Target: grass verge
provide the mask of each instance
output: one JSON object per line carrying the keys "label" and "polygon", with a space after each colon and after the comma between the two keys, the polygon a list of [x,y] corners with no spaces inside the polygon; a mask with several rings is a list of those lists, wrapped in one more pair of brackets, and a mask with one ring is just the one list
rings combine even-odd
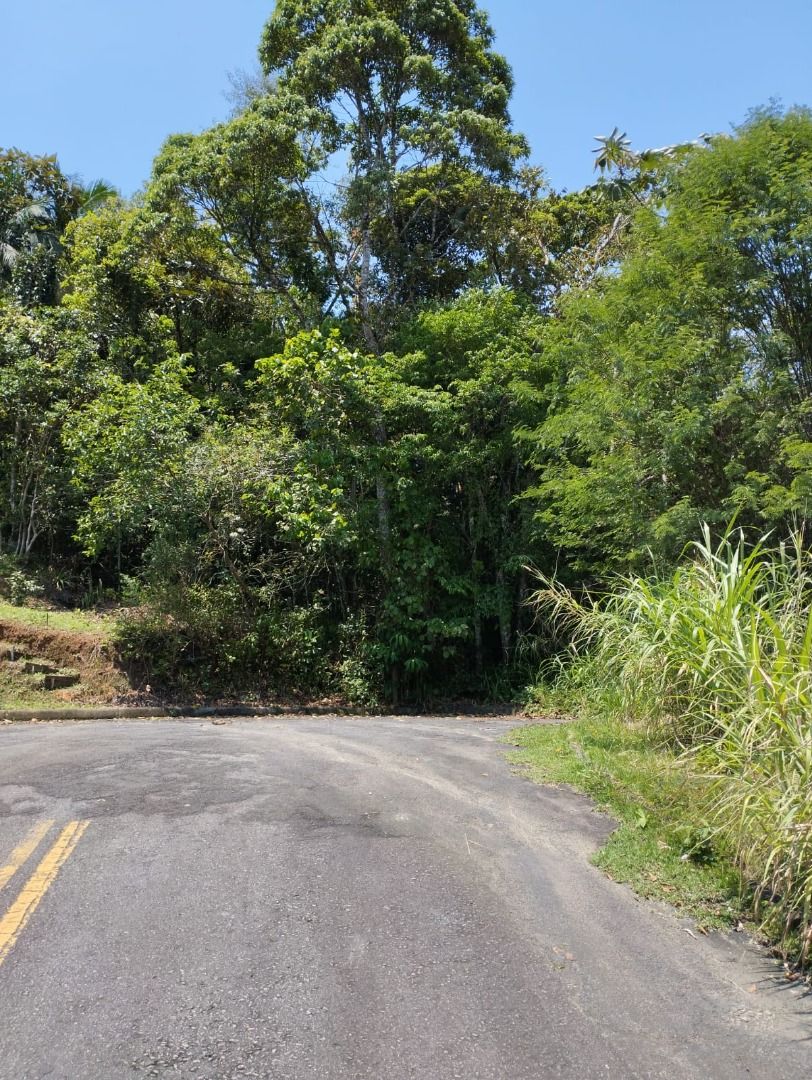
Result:
{"label": "grass verge", "polygon": [[708,824],[696,820],[696,794],[702,779],[676,767],[675,759],[666,751],[657,750],[643,732],[620,722],[595,718],[584,718],[561,724],[528,726],[513,731],[508,739],[519,747],[508,756],[530,778],[545,784],[566,784],[588,795],[617,820],[619,826],[592,861],[614,880],[630,885],[642,897],[665,901],[694,920],[700,930],[736,926],[744,919],[748,906],[741,894],[740,879],[729,852],[720,849]]}
{"label": "grass verge", "polygon": [[80,633],[92,633],[104,640],[108,638],[112,625],[111,617],[85,611],[53,609],[39,606],[16,605],[0,600],[0,621],[7,621],[34,627]]}

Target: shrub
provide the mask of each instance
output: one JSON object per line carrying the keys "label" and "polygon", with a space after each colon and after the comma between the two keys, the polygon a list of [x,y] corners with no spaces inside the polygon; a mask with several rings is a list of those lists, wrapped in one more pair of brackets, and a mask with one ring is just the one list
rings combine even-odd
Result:
{"label": "shrub", "polygon": [[194,587],[161,592],[160,602],[127,611],[120,618],[113,638],[123,661],[155,686],[172,687],[182,692],[265,693],[315,695],[329,689],[331,673],[319,606],[305,608],[258,607],[244,601],[235,587]]}
{"label": "shrub", "polygon": [[0,593],[6,595],[13,605],[22,605],[28,598],[41,595],[44,591],[41,583],[31,573],[26,571],[16,557],[9,555],[0,555]]}

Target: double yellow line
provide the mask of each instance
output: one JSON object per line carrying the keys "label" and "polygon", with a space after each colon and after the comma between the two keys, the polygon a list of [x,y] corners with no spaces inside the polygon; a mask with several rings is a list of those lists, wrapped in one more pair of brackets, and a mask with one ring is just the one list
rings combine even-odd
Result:
{"label": "double yellow line", "polygon": [[[3,963],[60,870],[75,848],[90,822],[85,820],[69,822],[62,830],[54,843],[46,853],[12,904],[0,918],[0,966]],[[52,819],[36,824],[20,844],[13,850],[7,863],[0,867],[0,891],[4,888],[35,851],[54,824]]]}

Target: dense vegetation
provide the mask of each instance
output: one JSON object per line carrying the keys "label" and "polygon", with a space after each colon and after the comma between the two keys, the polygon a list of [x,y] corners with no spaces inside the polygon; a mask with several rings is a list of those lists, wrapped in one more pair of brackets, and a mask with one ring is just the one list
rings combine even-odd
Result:
{"label": "dense vegetation", "polygon": [[[577,660],[561,686],[593,680],[603,709],[673,743],[712,779],[713,819],[749,875],[780,895],[787,927],[809,924],[809,570],[804,539],[794,561],[761,548],[714,548],[732,519],[751,539],[771,530],[778,540],[808,514],[812,483],[812,115],[805,109],[755,111],[738,129],[689,144],[636,153],[620,131],[598,140],[595,183],[576,193],[552,191],[510,121],[511,72],[474,0],[278,0],[259,44],[263,77],[243,80],[232,118],[201,134],[170,136],[141,195],[126,201],[101,182],[86,186],[63,174],[55,158],[0,151],[0,577],[15,601],[38,589],[71,605],[109,598],[128,612],[117,629],[118,647],[152,684],[179,693],[338,694],[358,704],[509,695],[538,678],[575,632]],[[572,598],[569,625],[528,602],[539,571]],[[676,569],[704,526],[708,533],[698,561]],[[581,592],[604,593],[615,582],[617,595],[592,607]]]}
{"label": "dense vegetation", "polygon": [[56,160],[10,150],[0,158],[2,549],[28,574],[77,597],[107,590],[137,605],[121,632],[122,648],[166,684],[340,693],[360,701],[508,692],[554,643],[530,623],[527,566],[554,569],[570,584],[604,582],[614,571],[675,560],[702,523],[781,524],[804,509],[809,485],[812,327],[809,267],[812,118],[803,110],[757,113],[737,131],[690,145],[636,154],[617,130],[598,144],[596,184],[573,194],[550,191],[508,118],[511,73],[474,3],[371,4],[344,20],[344,4],[283,0],[268,20],[259,50],[266,77],[246,81],[233,118],[200,135],[168,138],[142,196],[125,202],[103,185],[84,186],[63,175]]}

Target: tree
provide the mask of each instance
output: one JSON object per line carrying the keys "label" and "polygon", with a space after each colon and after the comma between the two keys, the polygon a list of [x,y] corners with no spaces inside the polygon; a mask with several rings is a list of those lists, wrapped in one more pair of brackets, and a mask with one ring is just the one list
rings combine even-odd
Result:
{"label": "tree", "polygon": [[87,184],[77,184],[75,217],[78,218],[97,211],[111,201],[119,197],[119,193],[115,187],[103,180],[99,179]]}
{"label": "tree", "polygon": [[298,139],[299,118],[283,107],[275,95],[257,98],[243,114],[198,136],[180,135],[169,138],[155,163],[146,208],[168,217],[189,211],[218,236],[223,246],[259,290],[267,290],[284,301],[292,328],[316,321],[328,291],[312,237],[310,213],[305,198],[305,182],[315,165]]}
{"label": "tree", "polygon": [[139,537],[141,543],[161,526],[161,493],[171,492],[180,482],[184,453],[198,413],[198,401],[187,391],[186,373],[176,356],[155,367],[144,382],[125,381],[115,372],[106,373],[95,396],[71,414],[62,431],[62,441],[71,461],[72,483],[85,496],[85,508],[79,519],[77,536],[88,554],[97,554],[111,545],[120,547],[123,538]]}
{"label": "tree", "polygon": [[161,212],[150,206],[127,206],[115,201],[72,223],[64,236],[63,305],[82,312],[99,346],[114,368],[127,378],[143,377],[149,368],[175,354],[184,354],[195,370],[200,391],[236,405],[243,380],[257,358],[281,343],[285,306],[253,288],[249,277],[210,223],[200,222],[186,203],[168,203]]}
{"label": "tree", "polygon": [[795,109],[784,116],[758,113],[731,136],[718,136],[689,152],[668,174],[660,207],[641,206],[633,219],[629,253],[617,270],[562,301],[561,318],[550,323],[545,332],[543,377],[549,380],[549,416],[530,441],[540,474],[536,495],[540,520],[581,570],[599,574],[648,561],[651,552],[670,560],[678,557],[703,520],[722,527],[734,515],[761,527],[807,505],[809,456],[812,319],[809,270],[812,265],[812,116]]}
{"label": "tree", "polygon": [[[473,253],[475,247],[464,233],[465,199],[453,219],[438,212],[448,186],[458,186],[461,174],[505,183],[528,148],[522,138],[511,131],[508,107],[513,81],[507,62],[492,49],[493,34],[485,14],[470,0],[421,0],[405,5],[395,0],[279,0],[262,36],[260,56],[266,72],[276,78],[280,97],[301,115],[304,139],[319,147],[326,159],[339,152],[346,153],[347,179],[340,199],[341,243],[330,255],[341,258],[343,286],[358,318],[367,348],[378,349],[381,336],[371,312],[374,303],[403,302],[400,287],[415,247],[414,234],[439,252],[456,242]],[[316,231],[330,202],[311,191],[308,202]]]}
{"label": "tree", "polygon": [[55,156],[35,157],[12,148],[0,151],[0,287],[4,282],[16,301],[27,307],[56,303],[58,282],[57,265],[62,249],[62,235],[70,221],[99,208],[116,194],[113,188],[101,180],[85,186],[63,174]]}
{"label": "tree", "polygon": [[406,305],[453,297],[487,258],[494,245],[487,227],[487,207],[511,187],[527,145],[511,130],[508,107],[513,82],[507,62],[492,49],[493,35],[485,15],[469,0],[418,0],[407,5],[388,0],[280,0],[265,28],[259,51],[268,82],[265,92],[251,92],[244,112],[200,136],[177,136],[168,141],[157,162],[148,200],[159,209],[165,198],[182,198],[204,219],[215,224],[229,249],[245,264],[258,286],[286,296],[300,327],[316,326],[323,315],[348,319],[368,351],[381,352],[388,331]]}
{"label": "tree", "polygon": [[52,550],[57,543],[69,546],[77,509],[70,488],[70,469],[60,445],[61,432],[75,410],[88,401],[98,389],[104,365],[100,364],[92,339],[80,318],[54,308],[35,313],[0,304],[0,474],[4,483],[0,492],[0,551],[26,557],[45,539]]}
{"label": "tree", "polygon": [[794,386],[808,432],[812,406],[812,111],[795,108],[782,115],[777,109],[757,110],[732,136],[713,139],[712,152],[693,154],[685,168],[676,173],[670,205],[674,231],[679,230],[702,258],[706,277],[722,291],[722,300],[733,308],[736,325],[745,339],[754,374],[766,379],[788,375]]}

